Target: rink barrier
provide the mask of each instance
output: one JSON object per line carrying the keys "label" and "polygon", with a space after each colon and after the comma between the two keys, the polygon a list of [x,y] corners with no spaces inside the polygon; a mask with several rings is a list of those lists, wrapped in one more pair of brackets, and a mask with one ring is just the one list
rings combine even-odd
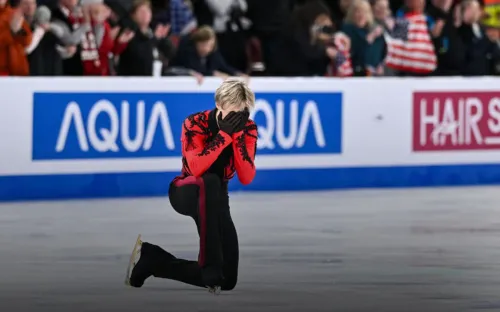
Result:
{"label": "rink barrier", "polygon": [[[230,190],[269,191],[291,191],[360,188],[440,186],[498,184],[500,180],[500,90],[500,78],[369,79],[279,78],[253,78],[250,84],[256,94],[256,109],[252,116],[258,126],[259,136],[256,164],[258,169],[254,182],[244,187],[235,180],[230,183]],[[5,78],[0,81],[4,103],[0,108],[1,145],[0,180],[0,201],[19,200],[160,196],[167,195],[170,181],[180,170],[180,135],[182,120],[191,113],[213,108],[213,91],[220,83],[220,79],[207,79],[201,87],[189,78],[150,79],[146,78]]]}

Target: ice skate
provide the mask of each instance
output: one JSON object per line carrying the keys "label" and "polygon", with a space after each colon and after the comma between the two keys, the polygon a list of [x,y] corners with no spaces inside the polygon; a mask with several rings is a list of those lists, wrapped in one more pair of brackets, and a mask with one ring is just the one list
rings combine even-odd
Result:
{"label": "ice skate", "polygon": [[209,292],[210,293],[214,295],[219,295],[221,292],[221,287],[219,286],[214,286],[212,287],[207,287]]}
{"label": "ice skate", "polygon": [[143,243],[141,239],[141,235],[139,234],[133,249],[128,266],[126,275],[125,284],[132,287],[141,287],[145,280],[151,275],[147,272],[147,268],[145,265],[145,260],[142,256],[142,249]]}

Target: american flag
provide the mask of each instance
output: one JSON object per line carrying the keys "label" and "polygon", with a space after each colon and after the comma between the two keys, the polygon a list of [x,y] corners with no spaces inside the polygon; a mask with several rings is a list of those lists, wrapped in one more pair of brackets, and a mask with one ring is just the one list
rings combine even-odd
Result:
{"label": "american flag", "polygon": [[348,39],[345,35],[341,33],[337,33],[334,39],[334,46],[337,50],[337,54],[331,65],[329,66],[327,76],[348,77],[353,75],[352,63],[351,62]]}
{"label": "american flag", "polygon": [[385,38],[387,45],[387,50],[386,65],[393,69],[406,72],[424,74],[432,72],[437,68],[437,60],[434,48],[427,24],[426,16],[422,14],[414,14],[408,15],[403,18],[397,18],[392,32],[385,32]]}

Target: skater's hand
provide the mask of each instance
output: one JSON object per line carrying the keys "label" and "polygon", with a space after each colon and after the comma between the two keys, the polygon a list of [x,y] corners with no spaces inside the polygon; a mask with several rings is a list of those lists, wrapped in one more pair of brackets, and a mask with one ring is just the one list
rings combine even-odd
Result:
{"label": "skater's hand", "polygon": [[219,129],[224,132],[230,135],[232,135],[241,122],[241,118],[242,116],[236,112],[233,111],[228,114],[223,120],[222,118],[222,114],[219,114],[218,119]]}
{"label": "skater's hand", "polygon": [[240,115],[240,121],[238,125],[236,127],[234,131],[234,133],[237,133],[245,129],[246,124],[248,121],[250,113],[249,112],[246,108],[244,111],[236,113],[239,115]]}

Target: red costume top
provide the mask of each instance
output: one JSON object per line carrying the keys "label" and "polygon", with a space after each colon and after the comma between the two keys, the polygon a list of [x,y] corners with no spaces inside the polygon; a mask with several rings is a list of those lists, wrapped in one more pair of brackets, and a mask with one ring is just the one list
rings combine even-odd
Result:
{"label": "red costume top", "polygon": [[233,178],[236,172],[240,182],[245,185],[250,184],[255,176],[256,171],[254,161],[256,150],[257,137],[258,137],[256,124],[250,119],[246,124],[244,130],[230,135],[218,129],[216,118],[218,110],[214,110],[201,112],[193,114],[186,118],[183,124],[181,139],[182,145],[182,164],[183,162],[182,174],[174,179],[174,181],[190,176],[200,177],[207,172],[213,173],[219,175],[223,181],[228,181]]}

